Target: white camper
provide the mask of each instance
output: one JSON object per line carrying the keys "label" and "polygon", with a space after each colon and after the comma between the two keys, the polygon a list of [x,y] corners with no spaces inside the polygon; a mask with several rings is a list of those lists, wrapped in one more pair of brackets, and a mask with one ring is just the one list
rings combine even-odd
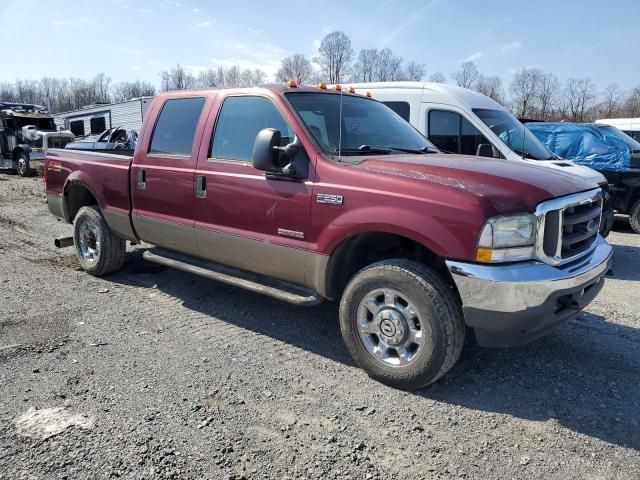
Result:
{"label": "white camper", "polygon": [[606,178],[594,170],[558,158],[545,147],[529,130],[501,105],[485,95],[460,87],[446,84],[425,82],[380,82],[348,84],[359,93],[371,92],[372,97],[387,105],[421,132],[440,150],[452,153],[495,157],[516,161],[533,162],[568,172],[590,180],[606,187]]}

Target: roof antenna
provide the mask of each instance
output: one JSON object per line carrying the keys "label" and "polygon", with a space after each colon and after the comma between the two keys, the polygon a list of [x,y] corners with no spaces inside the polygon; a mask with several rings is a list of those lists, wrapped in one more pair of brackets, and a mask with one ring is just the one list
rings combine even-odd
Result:
{"label": "roof antenna", "polygon": [[523,131],[522,149],[521,154],[522,152],[522,160],[525,160],[525,143],[526,127],[525,123],[522,123]]}
{"label": "roof antenna", "polygon": [[339,119],[339,135],[338,156],[338,161],[342,161],[341,156],[341,152],[342,130],[342,115],[343,99],[343,95],[342,88],[339,88],[340,94],[340,98]]}

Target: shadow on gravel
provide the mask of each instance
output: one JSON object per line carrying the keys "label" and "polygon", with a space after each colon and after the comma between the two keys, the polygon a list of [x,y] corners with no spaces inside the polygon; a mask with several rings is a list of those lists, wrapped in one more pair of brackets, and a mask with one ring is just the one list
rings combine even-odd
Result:
{"label": "shadow on gravel", "polygon": [[612,244],[614,251],[614,255],[612,269],[613,274],[610,278],[625,280],[636,281],[640,280],[640,271],[638,267],[640,264],[640,247],[621,244]]}
{"label": "shadow on gravel", "polygon": [[[518,418],[542,422],[552,420],[577,433],[601,439],[611,443],[640,450],[640,398],[638,394],[640,382],[640,329],[607,322],[603,317],[583,313],[580,318],[561,327],[553,334],[525,347],[503,350],[471,348],[456,367],[438,383],[414,393],[418,409],[423,398],[485,412],[505,414]],[[328,303],[312,308],[298,307],[182,272],[151,264],[142,259],[142,249],[129,253],[124,270],[108,277],[110,281],[140,287],[157,287],[161,292],[181,300],[185,307],[349,366],[353,363],[341,339],[337,319],[337,305]]]}

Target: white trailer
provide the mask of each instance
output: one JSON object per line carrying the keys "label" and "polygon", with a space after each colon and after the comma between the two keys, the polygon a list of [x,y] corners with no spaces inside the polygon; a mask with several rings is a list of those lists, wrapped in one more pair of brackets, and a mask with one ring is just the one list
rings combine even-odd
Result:
{"label": "white trailer", "polygon": [[99,134],[110,128],[121,127],[125,129],[139,131],[141,127],[143,118],[153,97],[140,97],[128,101],[109,104],[93,104],[78,110],[58,113],[53,115],[57,128],[65,130],[69,130],[78,137]]}

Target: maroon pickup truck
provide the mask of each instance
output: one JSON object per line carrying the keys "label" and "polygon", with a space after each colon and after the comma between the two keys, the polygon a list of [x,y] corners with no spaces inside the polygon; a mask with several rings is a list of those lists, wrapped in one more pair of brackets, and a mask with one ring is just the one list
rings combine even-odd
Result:
{"label": "maroon pickup truck", "polygon": [[371,376],[392,386],[412,390],[438,380],[457,362],[467,333],[473,333],[481,346],[522,345],[576,314],[598,294],[611,263],[612,248],[598,233],[602,202],[600,188],[578,177],[545,168],[495,159],[440,154],[420,133],[381,103],[358,93],[290,85],[259,88],[173,92],[156,96],[147,114],[133,157],[100,152],[50,150],[46,159],[46,187],[50,212],[74,225],[74,238],[58,239],[58,245],[74,245],[82,267],[90,274],[103,275],[120,269],[125,259],[125,241],[150,244],[143,258],[301,305],[314,305],[325,299],[340,301],[340,324],[345,343],[356,362]]}

